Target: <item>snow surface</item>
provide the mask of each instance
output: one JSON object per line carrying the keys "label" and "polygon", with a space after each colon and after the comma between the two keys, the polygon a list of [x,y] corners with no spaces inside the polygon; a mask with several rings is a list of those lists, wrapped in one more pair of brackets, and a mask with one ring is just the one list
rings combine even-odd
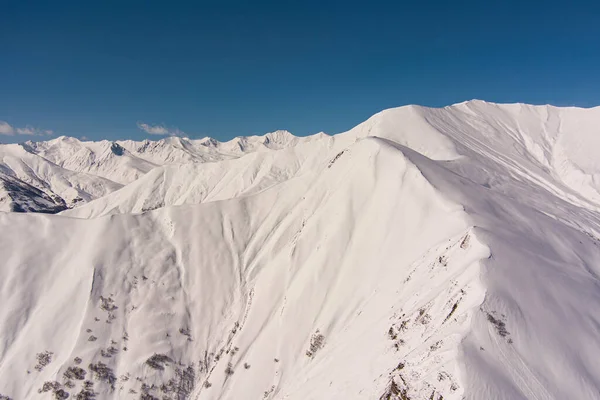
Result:
{"label": "snow surface", "polygon": [[[600,143],[600,110],[471,101],[439,109],[410,106],[383,111],[344,134],[296,138],[284,131],[225,142],[171,138],[155,142],[80,142],[72,138],[0,148],[12,160],[43,159],[61,173],[99,177],[125,185],[57,215],[0,212],[0,394],[17,399],[85,396],[85,385],[98,398],[239,399],[600,399],[600,210],[600,161],[595,151]],[[47,201],[43,194],[13,187],[8,188],[33,203]],[[0,170],[15,180],[26,175],[5,160]]]}
{"label": "snow surface", "polygon": [[[82,142],[75,138],[63,137],[43,142],[28,142],[11,145],[0,145],[0,211],[32,211],[54,213],[64,209],[77,207],[90,201],[104,196],[142,177],[157,168],[168,165],[214,162],[237,158],[248,153],[282,149],[327,137],[324,133],[298,139],[286,131],[276,131],[262,136],[240,137],[224,143],[208,138],[197,140],[175,137],[171,137],[156,141],[118,141]],[[28,196],[22,196],[22,188],[31,186],[42,194],[27,190]]]}

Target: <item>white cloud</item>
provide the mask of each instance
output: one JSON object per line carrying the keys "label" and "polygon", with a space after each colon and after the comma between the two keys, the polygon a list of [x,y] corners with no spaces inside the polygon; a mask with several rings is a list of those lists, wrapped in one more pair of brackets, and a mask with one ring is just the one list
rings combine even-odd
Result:
{"label": "white cloud", "polygon": [[0,134],[3,135],[14,135],[14,130],[11,125],[4,121],[0,121]]}
{"label": "white cloud", "polygon": [[18,135],[41,136],[42,135],[52,135],[54,131],[50,130],[43,130],[36,128],[32,127],[28,125],[22,128],[14,127],[8,123],[4,121],[0,121],[0,135],[5,135],[9,136]]}
{"label": "white cloud", "polygon": [[35,129],[31,128],[33,127],[26,126],[25,128],[16,128],[16,133],[20,135],[35,135],[36,133]]}
{"label": "white cloud", "polygon": [[185,133],[176,128],[168,128],[163,125],[151,125],[146,123],[138,122],[137,124],[138,128],[149,134],[154,135],[159,135],[180,136],[185,135]]}

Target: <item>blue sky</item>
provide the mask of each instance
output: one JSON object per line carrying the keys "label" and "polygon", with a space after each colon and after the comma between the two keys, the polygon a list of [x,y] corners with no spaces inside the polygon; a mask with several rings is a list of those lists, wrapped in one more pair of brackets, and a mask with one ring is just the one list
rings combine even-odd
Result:
{"label": "blue sky", "polygon": [[158,138],[161,134],[181,134],[194,138],[212,136],[220,140],[286,128],[299,136],[323,131],[334,134],[348,129],[382,109],[408,104],[443,106],[474,98],[498,102],[519,102],[590,107],[600,103],[600,2],[510,1],[334,2],[330,1],[276,2],[59,1],[0,1],[0,142],[12,142],[68,135],[93,139]]}

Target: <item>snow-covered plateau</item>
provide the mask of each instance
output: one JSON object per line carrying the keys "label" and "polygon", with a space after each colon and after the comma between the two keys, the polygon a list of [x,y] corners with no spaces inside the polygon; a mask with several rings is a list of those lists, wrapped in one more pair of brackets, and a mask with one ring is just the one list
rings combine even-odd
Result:
{"label": "snow-covered plateau", "polygon": [[441,108],[409,106],[385,110],[343,134],[296,137],[285,131],[222,142],[172,137],[156,141],[87,142],[68,137],[0,146],[0,399],[242,399],[259,400],[358,399],[393,400],[600,399],[600,107],[589,109],[490,103],[476,100]]}

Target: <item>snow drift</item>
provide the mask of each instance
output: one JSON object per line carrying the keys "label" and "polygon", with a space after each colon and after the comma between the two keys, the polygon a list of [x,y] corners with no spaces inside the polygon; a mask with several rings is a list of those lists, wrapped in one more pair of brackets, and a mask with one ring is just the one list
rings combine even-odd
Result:
{"label": "snow drift", "polygon": [[[474,101],[439,109],[411,106],[383,111],[346,133],[304,139],[282,132],[223,143],[172,138],[157,142],[119,142],[116,155],[92,165],[74,145],[96,150],[97,144],[28,143],[28,152],[72,173],[100,176],[126,185],[57,215],[0,213],[0,299],[0,394],[16,399],[45,397],[209,399],[597,399],[599,391],[600,263],[599,166],[593,147],[599,139],[599,109],[556,108],[551,106],[503,105]],[[32,191],[30,202],[42,202],[43,195]]]}

